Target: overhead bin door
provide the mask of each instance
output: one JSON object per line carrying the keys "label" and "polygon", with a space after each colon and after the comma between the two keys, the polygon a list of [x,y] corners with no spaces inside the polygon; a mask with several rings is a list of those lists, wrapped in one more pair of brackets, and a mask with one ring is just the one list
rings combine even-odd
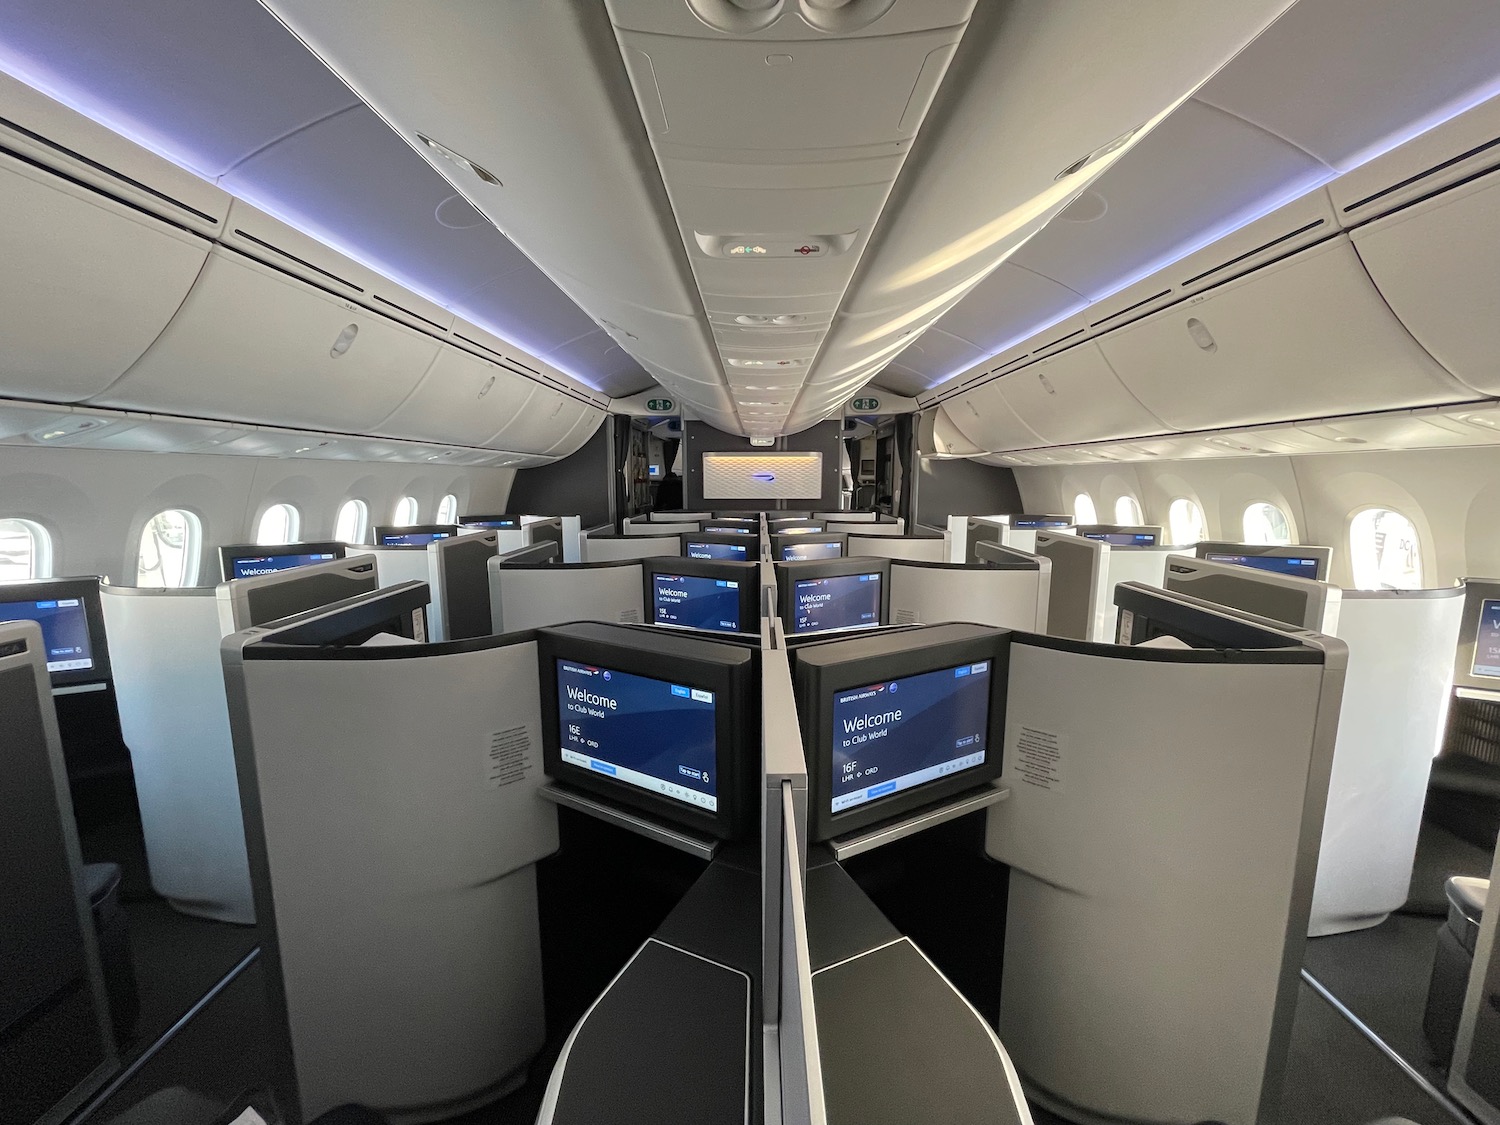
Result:
{"label": "overhead bin door", "polygon": [[1413,336],[1452,373],[1470,387],[1486,395],[1500,394],[1500,272],[1495,251],[1500,241],[1500,172],[1492,174],[1377,221],[1353,233],[1356,250],[1383,297]]}
{"label": "overhead bin door", "polygon": [[439,342],[233,252],[216,246],[181,310],[158,340],[118,383],[91,400],[93,404],[271,424],[366,433],[391,414],[416,386],[438,353]]}
{"label": "overhead bin door", "polygon": [[1021,420],[1048,443],[1060,445],[1160,433],[1165,428],[1121,384],[1096,343],[1085,343],[1004,376],[996,383],[1003,398]]}
{"label": "overhead bin door", "polygon": [[375,430],[382,435],[477,446],[489,444],[491,438],[521,417],[527,400],[538,385],[531,380],[451,346],[444,346],[414,393]]}
{"label": "overhead bin door", "polygon": [[944,408],[950,420],[960,433],[979,448],[991,452],[1035,447],[1047,444],[1024,424],[1005,401],[997,381],[976,388],[945,403]]}
{"label": "overhead bin door", "polygon": [[1175,429],[1190,430],[1419,406],[1461,400],[1472,395],[1421,349],[1393,316],[1370,281],[1346,237],[1341,236],[1102,337],[1102,353],[1127,389],[1151,412]]}
{"label": "overhead bin door", "polygon": [[563,455],[573,449],[564,449],[565,441],[583,416],[603,413],[586,404],[538,385],[516,417],[484,444],[492,447],[533,454]]}
{"label": "overhead bin door", "polygon": [[0,153],[0,366],[0,394],[63,401],[83,400],[112,384],[147,350],[179,308],[208,256],[209,244],[204,239]]}

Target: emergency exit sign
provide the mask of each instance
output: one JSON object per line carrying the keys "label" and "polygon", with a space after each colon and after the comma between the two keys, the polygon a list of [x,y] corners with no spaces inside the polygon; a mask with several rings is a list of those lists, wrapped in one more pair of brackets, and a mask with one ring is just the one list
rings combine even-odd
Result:
{"label": "emergency exit sign", "polygon": [[654,398],[647,401],[647,409],[654,412],[667,413],[672,411],[674,406],[673,400],[664,398]]}
{"label": "emergency exit sign", "polygon": [[853,399],[851,404],[853,409],[861,411],[873,411],[878,409],[880,404],[879,399],[872,397],[858,398]]}

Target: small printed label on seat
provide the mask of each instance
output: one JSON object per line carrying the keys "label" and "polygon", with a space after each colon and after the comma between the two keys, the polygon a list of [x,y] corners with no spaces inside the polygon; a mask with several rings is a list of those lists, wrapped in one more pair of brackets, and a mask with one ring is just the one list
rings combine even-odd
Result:
{"label": "small printed label on seat", "polygon": [[1057,733],[1021,725],[1017,730],[1014,744],[1009,750],[1008,757],[1013,766],[1015,782],[1050,791],[1060,791],[1063,785],[1062,772],[1063,753],[1061,736]]}
{"label": "small printed label on seat", "polygon": [[485,757],[486,782],[490,788],[500,788],[525,780],[532,764],[531,753],[531,740],[527,728],[523,725],[493,733],[486,748]]}

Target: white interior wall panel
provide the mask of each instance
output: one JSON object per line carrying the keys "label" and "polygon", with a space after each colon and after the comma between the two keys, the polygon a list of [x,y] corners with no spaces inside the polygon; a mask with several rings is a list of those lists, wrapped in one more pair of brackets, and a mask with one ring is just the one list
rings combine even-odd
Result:
{"label": "white interior wall panel", "polygon": [[1076,346],[1005,376],[995,382],[1002,397],[1027,426],[1052,445],[1159,433],[1168,428],[1141,405],[1119,381],[1096,342]]}
{"label": "white interior wall panel", "polygon": [[[371,431],[410,394],[434,360],[441,345],[436,340],[313,288],[234,252],[215,247],[180,312],[141,359],[118,382],[89,401],[94,405],[171,412],[257,423],[315,427],[359,433]],[[333,354],[352,326],[356,333],[343,354]]]}
{"label": "white interior wall panel", "polygon": [[1495,251],[1500,244],[1500,171],[1492,173],[1376,221],[1354,232],[1353,241],[1360,258],[1390,308],[1422,346],[1468,387],[1484,395],[1500,395],[1500,271]]}
{"label": "white interior wall panel", "polygon": [[105,389],[142,356],[177,312],[208,257],[209,243],[203,238],[0,153],[0,395],[77,402]]}
{"label": "white interior wall panel", "polygon": [[1175,429],[1192,430],[1459,401],[1468,395],[1396,322],[1370,282],[1346,237],[1342,236],[1102,337],[1099,346],[1121,381],[1147,409]]}

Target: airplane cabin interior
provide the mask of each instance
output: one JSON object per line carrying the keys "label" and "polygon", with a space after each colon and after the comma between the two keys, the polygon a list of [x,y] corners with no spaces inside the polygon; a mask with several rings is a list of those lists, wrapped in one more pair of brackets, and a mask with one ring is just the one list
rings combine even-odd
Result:
{"label": "airplane cabin interior", "polygon": [[1490,0],[611,0],[0,0],[0,1122],[60,1125],[1500,1125],[1500,852],[1500,8]]}

